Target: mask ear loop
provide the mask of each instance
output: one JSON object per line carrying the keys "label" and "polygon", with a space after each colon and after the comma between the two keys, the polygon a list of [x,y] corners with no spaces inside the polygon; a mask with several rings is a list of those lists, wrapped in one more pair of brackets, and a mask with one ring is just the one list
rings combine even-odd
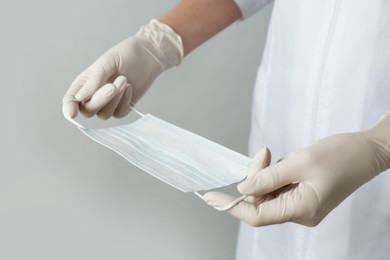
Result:
{"label": "mask ear loop", "polygon": [[136,109],[135,109],[133,104],[131,103],[130,102],[129,107],[130,109],[140,116],[143,117],[146,115],[142,113]]}
{"label": "mask ear loop", "polygon": [[[225,211],[229,210],[248,197],[247,195],[244,195],[232,201],[226,205],[221,207],[215,206],[213,206],[216,210],[221,211]],[[200,194],[197,192],[193,192],[204,201],[205,201],[204,197]]]}

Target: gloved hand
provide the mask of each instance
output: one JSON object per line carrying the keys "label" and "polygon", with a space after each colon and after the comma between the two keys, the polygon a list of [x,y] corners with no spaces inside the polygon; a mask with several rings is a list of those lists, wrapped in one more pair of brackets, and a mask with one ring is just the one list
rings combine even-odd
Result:
{"label": "gloved hand", "polygon": [[135,104],[146,91],[160,73],[175,65],[179,65],[183,57],[183,49],[181,37],[174,32],[170,27],[156,20],[153,20],[149,23],[141,27],[137,34],[121,42],[106,52],[76,78],[66,93],[63,99],[63,109],[65,116],[72,118],[76,117],[79,110],[86,116],[90,117],[96,114],[103,119],[109,118],[110,116],[121,117],[125,116],[129,111],[129,106],[130,102]]}
{"label": "gloved hand", "polygon": [[[365,131],[353,133],[338,134],[323,139],[308,147],[289,154],[279,162],[266,168],[262,169],[269,161],[269,155],[261,155],[264,151],[257,155],[252,164],[252,168],[257,168],[257,172],[253,174],[253,169],[248,178],[238,185],[238,189],[242,194],[252,196],[229,210],[232,215],[254,226],[260,226],[291,221],[307,226],[316,226],[326,215],[359,187],[390,167],[390,113],[386,113],[376,125]],[[210,192],[204,195],[205,202],[210,205],[219,207],[227,204],[234,199],[228,195],[216,192]]]}

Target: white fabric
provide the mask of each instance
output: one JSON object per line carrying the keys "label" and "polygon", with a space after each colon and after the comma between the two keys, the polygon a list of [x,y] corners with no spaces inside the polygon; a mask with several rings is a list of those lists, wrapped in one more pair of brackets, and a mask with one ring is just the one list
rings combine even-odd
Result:
{"label": "white fabric", "polygon": [[235,1],[238,6],[240,10],[242,15],[242,19],[245,19],[249,17],[260,10],[261,9],[267,4],[271,2],[273,0],[235,0]]}
{"label": "white fabric", "polygon": [[[160,180],[183,192],[190,192],[203,191],[223,187],[242,180],[247,174],[252,160],[245,156],[200,136],[148,114],[144,115],[133,108],[131,108],[143,117],[134,122],[124,125],[99,129],[86,128],[64,113],[66,119],[77,126],[87,136],[117,153],[134,165]],[[223,207],[216,208],[220,210],[227,210],[245,198],[243,197]]]}
{"label": "white fabric", "polygon": [[[270,146],[274,161],[295,150],[308,145],[317,139],[337,133],[360,130],[374,124],[381,115],[390,110],[390,2],[386,0],[277,0],[275,2],[262,63],[259,70],[254,94],[250,143],[251,156],[263,146]],[[333,211],[314,229],[290,223],[265,227],[253,228],[245,224],[241,224],[237,253],[237,260],[272,259],[307,260],[344,259],[387,259],[390,254],[390,175],[387,171],[358,190]]]}

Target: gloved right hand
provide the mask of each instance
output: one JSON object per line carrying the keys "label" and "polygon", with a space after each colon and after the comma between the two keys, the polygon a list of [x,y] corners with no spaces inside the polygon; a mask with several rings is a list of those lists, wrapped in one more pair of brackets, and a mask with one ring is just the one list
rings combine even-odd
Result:
{"label": "gloved right hand", "polygon": [[179,65],[183,57],[183,47],[181,37],[177,34],[168,26],[156,20],[152,20],[151,22],[141,27],[137,34],[121,42],[106,52],[76,78],[66,93],[63,98],[63,111],[66,116],[72,118],[76,117],[79,111],[88,118],[96,114],[103,119],[107,119],[112,116],[120,118],[126,115],[130,110],[129,105],[136,103],[147,90],[160,73],[175,65]]}
{"label": "gloved right hand", "polygon": [[[387,112],[378,123],[365,131],[333,135],[320,140],[308,147],[296,151],[288,155],[277,163],[268,167],[270,154],[263,151],[254,158],[248,178],[238,185],[240,193],[250,198],[241,202],[232,208],[228,212],[238,218],[254,226],[260,226],[288,222],[288,221],[308,226],[314,226],[320,223],[323,218],[358,188],[382,172],[390,168],[390,112]],[[221,192],[208,192],[203,197],[207,204],[218,208],[234,200],[235,198]]]}

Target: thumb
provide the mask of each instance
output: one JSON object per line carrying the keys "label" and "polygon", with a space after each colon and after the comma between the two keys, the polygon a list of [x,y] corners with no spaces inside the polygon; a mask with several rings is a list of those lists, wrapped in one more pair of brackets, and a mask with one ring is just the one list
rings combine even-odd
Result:
{"label": "thumb", "polygon": [[81,88],[75,96],[78,101],[88,101],[94,94],[97,90],[103,86],[110,77],[114,74],[115,70],[115,65],[109,62],[105,62],[103,58],[100,58],[97,62],[92,65],[89,70],[90,74],[84,85]]}
{"label": "thumb", "polygon": [[298,180],[294,168],[289,159],[285,159],[285,160],[270,166],[262,170],[256,174],[246,179],[237,186],[237,188],[242,194],[247,195],[258,196],[266,194],[276,190],[286,185]]}
{"label": "thumb", "polygon": [[260,171],[262,169],[269,166],[271,158],[271,154],[269,149],[266,147],[265,147],[259,151],[254,157],[249,169],[249,171],[247,177],[248,178],[250,178]]}

